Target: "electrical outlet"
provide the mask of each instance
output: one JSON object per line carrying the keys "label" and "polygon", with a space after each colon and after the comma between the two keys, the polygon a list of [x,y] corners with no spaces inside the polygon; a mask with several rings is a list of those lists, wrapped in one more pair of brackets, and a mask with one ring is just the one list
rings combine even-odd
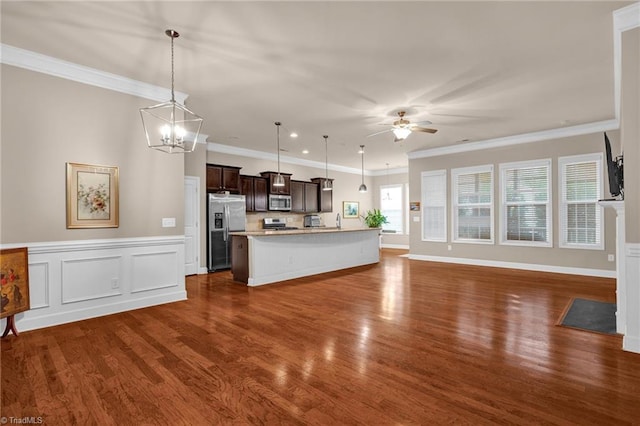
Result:
{"label": "electrical outlet", "polygon": [[112,278],[111,283],[111,288],[113,289],[117,289],[119,286],[118,278]]}
{"label": "electrical outlet", "polygon": [[452,245],[448,245],[447,247],[448,251],[452,251]]}
{"label": "electrical outlet", "polygon": [[615,261],[615,255],[613,254],[608,254],[608,261],[611,262]]}

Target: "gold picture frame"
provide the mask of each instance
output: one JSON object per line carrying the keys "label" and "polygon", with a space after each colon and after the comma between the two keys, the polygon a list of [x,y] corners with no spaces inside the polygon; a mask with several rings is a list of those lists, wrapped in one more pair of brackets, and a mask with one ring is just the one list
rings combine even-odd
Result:
{"label": "gold picture frame", "polygon": [[68,229],[87,228],[115,228],[119,226],[119,167],[76,163],[68,162],[66,166],[66,225]]}
{"label": "gold picture frame", "polygon": [[358,218],[359,216],[359,202],[345,201],[343,201],[343,217],[346,218]]}
{"label": "gold picture frame", "polygon": [[22,248],[4,249],[0,250],[0,276],[1,288],[0,292],[2,301],[1,303],[0,318],[10,317],[18,313],[26,311],[30,309],[28,265],[28,249],[24,247]]}

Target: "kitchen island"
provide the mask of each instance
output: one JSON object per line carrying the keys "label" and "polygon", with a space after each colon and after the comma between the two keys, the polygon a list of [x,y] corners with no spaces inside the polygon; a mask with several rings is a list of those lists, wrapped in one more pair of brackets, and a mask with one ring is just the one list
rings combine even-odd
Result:
{"label": "kitchen island", "polygon": [[255,286],[374,263],[379,262],[379,228],[303,228],[305,229],[237,232],[232,233],[232,271],[234,280],[245,283],[250,286]]}

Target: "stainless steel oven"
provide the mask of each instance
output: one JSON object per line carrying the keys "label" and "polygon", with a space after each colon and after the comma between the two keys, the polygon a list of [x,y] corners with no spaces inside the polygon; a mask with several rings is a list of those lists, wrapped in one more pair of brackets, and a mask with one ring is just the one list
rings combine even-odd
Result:
{"label": "stainless steel oven", "polygon": [[269,194],[269,198],[268,209],[278,211],[291,211],[291,196],[289,195],[273,194]]}

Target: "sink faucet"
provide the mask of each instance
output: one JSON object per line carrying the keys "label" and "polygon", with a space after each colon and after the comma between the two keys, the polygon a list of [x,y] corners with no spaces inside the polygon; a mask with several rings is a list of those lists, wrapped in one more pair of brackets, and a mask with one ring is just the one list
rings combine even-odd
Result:
{"label": "sink faucet", "polygon": [[338,213],[336,219],[336,227],[340,229],[341,227],[341,218],[340,213]]}

